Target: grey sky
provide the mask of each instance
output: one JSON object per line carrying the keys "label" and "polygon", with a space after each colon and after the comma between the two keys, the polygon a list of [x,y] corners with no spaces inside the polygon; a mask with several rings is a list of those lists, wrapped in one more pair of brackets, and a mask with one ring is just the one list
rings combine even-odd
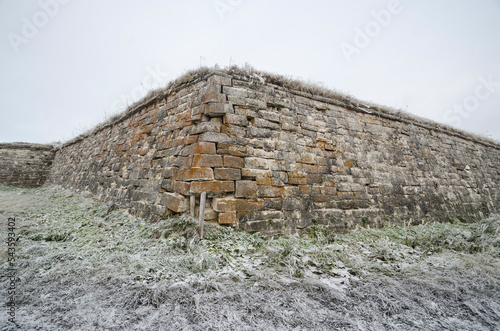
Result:
{"label": "grey sky", "polygon": [[350,94],[360,99],[407,110],[411,113],[500,140],[500,41],[500,0],[406,0],[354,1],[332,0],[327,1],[213,0],[186,1],[78,0],[0,0],[0,141],[23,141],[44,143],[67,140],[98,123],[143,96],[146,90],[164,85],[187,70],[197,68],[200,64],[226,66],[232,64],[243,65],[247,62],[257,69],[321,83],[326,87]]}

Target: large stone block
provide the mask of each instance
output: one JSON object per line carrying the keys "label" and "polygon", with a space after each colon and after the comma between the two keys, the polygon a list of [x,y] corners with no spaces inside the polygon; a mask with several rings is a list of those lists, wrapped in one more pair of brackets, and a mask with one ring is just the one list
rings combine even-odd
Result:
{"label": "large stone block", "polygon": [[262,209],[264,204],[263,201],[252,201],[245,199],[237,199],[236,202],[236,211],[239,212],[250,212]]}
{"label": "large stone block", "polygon": [[234,141],[231,137],[224,133],[210,132],[206,132],[202,134],[201,134],[198,141],[201,142],[206,142],[225,143],[231,143]]}
{"label": "large stone block", "polygon": [[198,134],[206,132],[220,132],[221,130],[221,123],[214,122],[210,121],[211,122],[202,122],[198,124],[192,128],[191,134]]}
{"label": "large stone block", "polygon": [[226,155],[225,154],[223,158],[224,166],[224,167],[231,168],[244,168],[245,164],[245,159],[238,157]]}
{"label": "large stone block", "polygon": [[190,153],[191,155],[200,154],[216,154],[216,147],[215,143],[211,142],[200,142],[190,146]]}
{"label": "large stone block", "polygon": [[208,83],[211,84],[219,85],[224,86],[231,86],[232,82],[232,78],[218,75],[211,75],[207,80]]}
{"label": "large stone block", "polygon": [[257,196],[257,184],[255,181],[241,180],[236,182],[236,186],[235,197],[240,198],[256,198]]}
{"label": "large stone block", "polygon": [[243,126],[246,126],[248,123],[247,117],[244,115],[239,115],[227,113],[227,114],[224,115],[224,123],[227,124],[231,124]]}
{"label": "large stone block", "polygon": [[235,224],[238,222],[237,217],[237,213],[235,212],[229,212],[225,213],[219,213],[219,224]]}
{"label": "large stone block", "polygon": [[202,182],[191,182],[190,193],[195,194],[206,192],[209,193],[215,193],[234,192],[235,188],[234,187],[234,181],[206,181]]}
{"label": "large stone block", "polygon": [[194,155],[193,162],[193,167],[198,167],[202,168],[207,167],[222,167],[223,165],[223,159],[221,155],[215,155],[202,154],[198,155]]}
{"label": "large stone block", "polygon": [[216,168],[215,167],[214,172],[215,179],[222,180],[240,180],[241,178],[241,169],[229,168]]}
{"label": "large stone block", "polygon": [[209,168],[197,168],[193,167],[188,169],[183,170],[183,176],[182,176],[184,181],[193,181],[202,180],[200,181],[209,180],[213,180],[214,178],[213,169]]}
{"label": "large stone block", "polygon": [[172,193],[166,192],[168,193],[163,193],[160,201],[161,205],[162,205],[171,210],[177,213],[181,213],[187,211],[188,209],[188,198],[187,198],[180,194],[176,193]]}
{"label": "large stone block", "polygon": [[208,92],[202,95],[201,98],[201,102],[204,103],[222,103],[226,102],[226,95],[219,93],[221,92],[213,91],[208,91]]}
{"label": "large stone block", "polygon": [[212,116],[223,116],[227,114],[233,114],[234,110],[232,105],[227,103],[210,103],[205,106],[205,115]]}

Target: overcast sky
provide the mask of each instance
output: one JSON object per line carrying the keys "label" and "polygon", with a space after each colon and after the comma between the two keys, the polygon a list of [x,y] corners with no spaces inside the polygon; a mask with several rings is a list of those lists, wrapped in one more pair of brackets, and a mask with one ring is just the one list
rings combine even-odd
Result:
{"label": "overcast sky", "polygon": [[257,69],[319,83],[364,100],[406,110],[411,113],[500,140],[500,0],[402,0],[360,1],[330,0],[326,1],[219,0],[176,1],[162,0],[137,1],[127,0],[0,0],[0,142],[20,141],[44,143],[68,140],[139,99],[150,89],[165,85],[186,71],[203,65],[224,67],[233,64],[242,65],[248,63]]}

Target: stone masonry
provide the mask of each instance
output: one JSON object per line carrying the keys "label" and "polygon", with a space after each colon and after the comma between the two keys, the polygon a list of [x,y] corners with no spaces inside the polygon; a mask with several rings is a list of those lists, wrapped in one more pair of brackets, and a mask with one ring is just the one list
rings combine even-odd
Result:
{"label": "stone masonry", "polygon": [[37,187],[43,185],[48,175],[55,153],[54,147],[50,145],[31,144],[23,143],[0,143],[0,184],[24,187]]}
{"label": "stone masonry", "polygon": [[433,123],[370,106],[350,103],[348,99],[326,97],[292,89],[262,76],[229,71],[215,71],[194,78],[172,89],[162,91],[88,134],[70,141],[57,150],[48,181],[79,191],[89,192],[100,200],[120,205],[154,221],[189,211],[189,196],[195,196],[198,205],[201,192],[207,192],[206,220],[268,235],[297,233],[314,224],[329,224],[337,231],[348,231],[360,226],[375,227],[394,222],[431,220],[444,221],[458,218],[469,222],[499,210],[500,147],[497,143],[470,135]]}

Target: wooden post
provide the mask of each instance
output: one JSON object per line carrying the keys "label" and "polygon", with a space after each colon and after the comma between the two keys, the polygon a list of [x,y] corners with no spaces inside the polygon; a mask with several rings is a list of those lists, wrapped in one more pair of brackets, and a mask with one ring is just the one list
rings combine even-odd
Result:
{"label": "wooden post", "polygon": [[190,197],[190,215],[193,217],[195,217],[195,196],[193,195],[191,196]]}
{"label": "wooden post", "polygon": [[201,239],[203,239],[203,235],[204,235],[203,231],[204,221],[204,214],[205,210],[206,198],[207,193],[206,192],[202,192],[204,193],[201,193],[200,201],[199,220],[199,228],[200,234],[199,232],[200,238]]}

